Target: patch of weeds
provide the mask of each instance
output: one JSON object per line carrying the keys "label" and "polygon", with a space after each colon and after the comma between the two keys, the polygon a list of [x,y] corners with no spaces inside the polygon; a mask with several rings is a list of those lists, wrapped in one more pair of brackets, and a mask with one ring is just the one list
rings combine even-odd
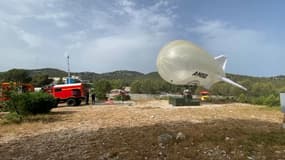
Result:
{"label": "patch of weeds", "polygon": [[6,102],[0,102],[0,112],[7,112],[8,111],[7,104]]}
{"label": "patch of weeds", "polygon": [[25,122],[35,122],[48,123],[52,122],[57,121],[58,117],[50,114],[39,114],[37,115],[33,115],[25,116],[23,120]]}
{"label": "patch of weeds", "polygon": [[271,107],[266,106],[262,107],[257,108],[260,110],[273,111],[281,111],[281,110],[280,106],[275,106]]}
{"label": "patch of weeds", "polygon": [[23,116],[20,115],[15,112],[11,112],[11,113],[6,114],[2,116],[1,115],[0,124],[4,125],[13,124],[18,124],[26,122],[29,123],[38,122],[45,123],[49,123],[57,121],[59,118],[60,117],[48,114],[29,115]]}
{"label": "patch of weeds", "polygon": [[285,144],[285,136],[284,131],[283,133],[280,129],[280,131],[276,131],[268,133],[258,133],[250,135],[249,139],[247,139],[257,144],[264,143],[262,144],[269,145],[279,145],[284,146]]}
{"label": "patch of weeds", "polygon": [[257,155],[258,153],[262,153],[262,154],[267,156],[270,159],[275,159],[272,154],[273,153],[277,150],[281,148],[282,149],[285,144],[285,134],[281,130],[279,131],[275,131],[268,133],[263,133],[265,132],[259,133],[251,133],[248,137],[248,138],[242,140],[242,144],[243,148],[242,149],[245,153],[248,156]]}
{"label": "patch of weeds", "polygon": [[3,116],[3,119],[1,123],[4,124],[16,124],[14,123],[18,124],[22,122],[23,118],[20,114],[19,116],[16,112],[13,112],[9,113]]}

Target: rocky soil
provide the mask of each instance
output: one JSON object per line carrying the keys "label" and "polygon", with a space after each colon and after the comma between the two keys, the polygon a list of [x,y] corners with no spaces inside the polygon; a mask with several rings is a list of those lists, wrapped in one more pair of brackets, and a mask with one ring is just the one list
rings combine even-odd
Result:
{"label": "rocky soil", "polygon": [[[109,105],[101,105],[73,107],[61,107],[53,109],[51,114],[43,116],[35,116],[20,124],[0,124],[0,160],[13,159],[85,159],[116,160],[141,159],[148,160],[165,159],[169,160],[182,159],[222,159],[246,159],[250,160],[255,159],[285,159],[285,134],[281,128],[283,115],[279,110],[266,108],[266,107],[241,104],[204,105],[197,107],[173,107],[168,105],[167,101],[142,101],[130,103]],[[3,121],[3,113],[0,116],[0,122]]]}

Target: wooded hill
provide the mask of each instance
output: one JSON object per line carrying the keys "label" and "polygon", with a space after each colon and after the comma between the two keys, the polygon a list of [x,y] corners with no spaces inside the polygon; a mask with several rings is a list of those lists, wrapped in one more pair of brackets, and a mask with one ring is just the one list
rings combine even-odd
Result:
{"label": "wooded hill", "polygon": [[[105,80],[120,80],[127,81],[131,83],[135,80],[148,80],[163,81],[157,72],[153,72],[145,74],[140,72],[123,70],[122,70],[117,71],[104,73],[86,72],[72,72],[71,75],[79,76],[83,80],[88,80],[91,82],[104,79]],[[272,87],[276,87],[281,93],[281,91],[285,91],[285,76],[281,75],[280,76],[268,77],[257,77],[241,75],[233,74],[227,74],[227,77],[243,85],[248,88],[252,88],[254,84],[265,83],[270,83],[274,86],[269,86]],[[48,75],[48,77],[66,77],[68,73],[62,70],[51,68],[44,68],[42,69],[35,69],[31,70],[21,69],[14,69],[10,70],[10,71],[15,70],[22,70],[27,72],[30,77],[34,77],[40,75]],[[0,81],[4,81],[5,79],[5,74],[9,72],[9,71],[5,71],[7,72],[0,72]],[[223,83],[225,86],[227,86],[227,84]]]}
{"label": "wooded hill", "polygon": [[[240,75],[232,74],[227,74],[227,77],[244,86],[249,90],[246,92],[238,88],[222,82],[216,84],[212,86],[209,90],[211,94],[216,95],[233,96],[237,99],[242,102],[249,102],[259,104],[266,103],[263,101],[274,101],[274,106],[277,102],[279,105],[279,93],[285,91],[285,76],[263,77],[257,77]],[[75,72],[70,74],[81,77],[82,80],[88,80],[92,83],[96,83],[103,80],[108,82],[114,88],[119,88],[125,86],[132,86],[132,92],[139,93],[147,93],[156,94],[164,92],[179,93],[184,89],[184,86],[175,86],[168,83],[161,79],[157,72],[152,72],[146,74],[134,71],[130,71],[120,70],[122,71],[117,71],[99,74],[100,73],[88,72]],[[2,81],[13,80],[13,76],[14,77],[29,77],[22,81],[27,81],[31,82],[37,86],[45,84],[51,81],[46,80],[49,77],[67,77],[67,72],[58,69],[48,68],[44,68],[44,69],[26,70],[13,69],[6,72],[0,72],[0,80]],[[204,88],[199,88],[196,91],[197,93]]]}

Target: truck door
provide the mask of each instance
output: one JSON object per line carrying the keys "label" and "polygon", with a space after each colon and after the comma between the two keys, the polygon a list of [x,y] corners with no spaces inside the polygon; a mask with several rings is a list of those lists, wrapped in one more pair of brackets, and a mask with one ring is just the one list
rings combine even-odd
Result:
{"label": "truck door", "polygon": [[76,97],[80,97],[81,96],[81,92],[80,89],[72,89],[72,96]]}

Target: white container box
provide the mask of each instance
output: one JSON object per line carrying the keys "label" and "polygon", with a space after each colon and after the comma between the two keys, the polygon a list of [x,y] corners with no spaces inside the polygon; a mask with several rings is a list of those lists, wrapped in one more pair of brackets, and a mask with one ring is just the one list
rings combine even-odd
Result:
{"label": "white container box", "polygon": [[285,112],[285,93],[280,93],[280,98],[281,110],[284,114]]}

